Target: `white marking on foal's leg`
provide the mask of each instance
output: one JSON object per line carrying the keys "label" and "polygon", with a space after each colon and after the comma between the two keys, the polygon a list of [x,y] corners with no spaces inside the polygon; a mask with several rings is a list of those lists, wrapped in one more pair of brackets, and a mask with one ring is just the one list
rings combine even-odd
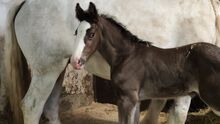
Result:
{"label": "white marking on foal's leg", "polygon": [[219,116],[220,116],[220,111],[216,111],[216,110],[211,108],[211,109],[213,112],[214,113]]}
{"label": "white marking on foal's leg", "polygon": [[187,116],[191,101],[191,96],[183,96],[175,99],[175,103],[173,104],[175,104],[171,109],[169,113],[168,124],[185,124],[185,123]]}
{"label": "white marking on foal's leg", "polygon": [[131,112],[131,117],[130,115],[131,118],[130,124],[131,122],[131,124],[135,124],[135,115],[139,104],[138,103],[136,104],[135,105],[132,109]]}
{"label": "white marking on foal's leg", "polygon": [[75,44],[74,43],[75,50],[73,54],[73,58],[71,59],[78,59],[80,58],[83,51],[83,49],[85,45],[84,40],[86,33],[86,32],[91,26],[88,22],[84,21],[82,21],[79,25],[78,30],[77,28],[77,33],[76,37]]}

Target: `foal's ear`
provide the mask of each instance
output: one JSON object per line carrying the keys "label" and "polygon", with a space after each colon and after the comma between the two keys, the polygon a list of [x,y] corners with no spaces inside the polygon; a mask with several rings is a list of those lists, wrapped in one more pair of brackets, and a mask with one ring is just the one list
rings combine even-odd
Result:
{"label": "foal's ear", "polygon": [[75,9],[76,13],[76,17],[80,20],[78,21],[85,21],[83,20],[87,21],[91,23],[97,22],[98,20],[98,13],[95,5],[93,4],[95,3],[90,2],[88,10],[84,11],[80,6],[78,2]]}
{"label": "foal's ear", "polygon": [[75,9],[76,13],[76,17],[80,20],[78,21],[83,21],[85,19],[86,13],[80,6],[78,2]]}
{"label": "foal's ear", "polygon": [[98,14],[95,4],[92,2],[90,2],[88,10],[88,12],[92,17],[92,18],[95,23],[98,19]]}

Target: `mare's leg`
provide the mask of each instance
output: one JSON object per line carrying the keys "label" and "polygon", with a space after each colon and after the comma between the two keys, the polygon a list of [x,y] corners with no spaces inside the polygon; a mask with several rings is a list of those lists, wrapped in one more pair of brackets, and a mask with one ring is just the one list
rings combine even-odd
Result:
{"label": "mare's leg", "polygon": [[65,70],[60,74],[60,75],[54,87],[52,92],[49,97],[44,107],[44,113],[45,117],[49,120],[48,124],[60,124],[61,122],[60,123],[59,112],[59,99],[62,89],[62,83],[64,78]]}
{"label": "mare's leg", "polygon": [[142,124],[158,124],[159,115],[161,111],[164,107],[166,103],[167,100],[163,99],[165,100],[160,99],[162,100],[156,99],[152,99],[146,114],[145,115],[141,123]]}
{"label": "mare's leg", "polygon": [[135,91],[129,91],[131,92],[123,93],[124,94],[120,96],[120,97],[118,101],[119,120],[119,124],[138,124],[139,122],[140,103],[138,97],[138,93]]}
{"label": "mare's leg", "polygon": [[22,102],[21,108],[22,108],[24,119],[24,124],[39,124],[39,120],[43,110],[44,104],[45,106],[46,101],[51,93],[54,86],[60,74],[64,69],[68,61],[68,59],[67,59],[60,62],[50,64],[48,67],[42,68],[42,70],[34,70],[33,68],[33,74],[30,86]]}
{"label": "mare's leg", "polygon": [[185,124],[185,123],[187,116],[191,101],[191,96],[189,95],[187,96],[185,96],[179,97],[175,99],[174,100],[174,104],[170,110],[169,113],[168,124]]}

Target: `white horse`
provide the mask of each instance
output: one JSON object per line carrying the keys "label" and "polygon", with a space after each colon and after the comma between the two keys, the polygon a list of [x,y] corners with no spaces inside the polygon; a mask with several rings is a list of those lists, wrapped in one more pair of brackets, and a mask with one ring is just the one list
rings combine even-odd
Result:
{"label": "white horse", "polygon": [[[27,0],[16,15],[17,9],[23,0],[5,0],[11,6],[6,6],[8,13],[5,33],[4,64],[4,78],[3,82],[7,82],[8,88],[12,85],[15,90],[18,84],[22,84],[23,72],[18,70],[24,66],[21,59],[22,55],[19,48],[20,47],[24,55],[31,70],[32,80],[29,88],[22,102],[21,106],[25,124],[39,124],[39,119],[44,109],[45,115],[47,116],[52,124],[59,124],[60,122],[58,115],[58,102],[59,91],[60,87],[59,83],[62,78],[62,73],[65,68],[69,58],[78,46],[78,43],[74,43],[75,38],[74,33],[79,23],[76,19],[74,9],[77,2],[85,8],[88,7],[89,1],[71,0]],[[169,47],[177,46],[192,42],[204,41],[205,42],[215,43],[217,38],[215,21],[218,16],[218,9],[212,10],[216,7],[213,1],[205,0],[200,1],[194,0],[189,1],[181,0],[171,1],[173,0],[166,0],[162,1],[158,0],[141,0],[137,2],[133,0],[125,1],[121,1],[113,0],[109,1],[105,0],[93,0],[101,12],[106,14],[113,15],[121,22],[127,26],[129,30],[138,35],[140,38],[147,39],[154,42],[156,46]],[[176,103],[175,109],[172,109],[170,119],[169,118],[170,123],[184,123],[190,103],[191,97],[187,97],[175,99]],[[102,62],[104,69],[96,68],[90,68],[89,63],[97,61],[96,56],[101,61],[103,60],[98,53],[94,57],[88,64],[87,69],[97,75],[109,79],[109,67],[104,61]],[[150,117],[159,114],[160,108],[162,109],[164,102],[153,100],[152,108],[156,108],[159,110],[153,114],[150,114]],[[10,97],[10,101],[17,100],[18,102],[21,98]],[[16,101],[16,104],[12,104],[14,112],[20,110],[14,110],[18,104]],[[23,123],[17,118],[17,124]],[[16,14],[15,23],[12,21]],[[184,107],[183,107],[178,104],[184,104]],[[15,38],[14,29],[15,28],[16,37]],[[17,92],[22,92],[20,91],[18,87]],[[15,94],[21,97],[23,95]],[[139,20],[135,19],[139,16]],[[156,109],[150,109],[151,111]]]}

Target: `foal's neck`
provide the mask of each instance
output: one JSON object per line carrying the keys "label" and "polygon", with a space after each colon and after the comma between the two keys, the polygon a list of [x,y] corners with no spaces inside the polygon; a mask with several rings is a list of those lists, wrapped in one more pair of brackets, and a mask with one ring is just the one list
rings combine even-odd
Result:
{"label": "foal's neck", "polygon": [[113,20],[109,20],[110,18],[101,17],[100,20],[102,21],[103,31],[102,29],[103,40],[101,43],[99,50],[100,52],[107,61],[111,66],[117,65],[117,63],[119,63],[122,58],[124,58],[128,56],[134,51],[135,47],[135,43],[131,41],[131,37],[125,35],[129,35],[125,33],[119,28],[121,27],[116,27],[118,26],[110,21],[115,21]]}

